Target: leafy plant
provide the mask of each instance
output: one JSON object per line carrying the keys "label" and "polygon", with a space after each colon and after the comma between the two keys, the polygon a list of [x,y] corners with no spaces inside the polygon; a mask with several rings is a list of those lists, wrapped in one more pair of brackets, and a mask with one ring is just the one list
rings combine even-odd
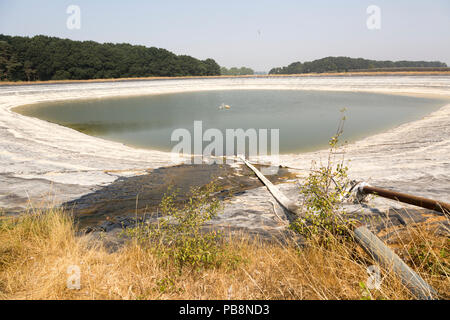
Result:
{"label": "leafy plant", "polygon": [[168,277],[165,277],[156,281],[157,286],[160,293],[164,293],[175,290],[176,289],[175,282],[172,278]]}
{"label": "leafy plant", "polygon": [[[339,139],[343,132],[343,128],[346,116],[342,116],[337,132],[329,141],[330,148],[326,164],[316,168],[314,161],[309,175],[303,184],[300,188],[300,192],[303,198],[303,203],[304,217],[294,221],[291,225],[292,229],[308,237],[319,235],[323,238],[329,236],[347,236],[346,230],[351,222],[347,217],[347,214],[342,205],[344,200],[347,195],[347,190],[350,185],[350,180],[348,177],[348,169],[343,155],[341,159],[337,159],[337,153],[339,146]],[[341,112],[345,112],[344,108]]]}
{"label": "leafy plant", "polygon": [[364,282],[359,282],[360,292],[361,290],[361,295],[360,300],[373,300],[370,290],[369,290]]}
{"label": "leafy plant", "polygon": [[173,262],[180,270],[187,265],[193,268],[206,268],[220,265],[227,261],[232,265],[239,260],[226,250],[226,244],[221,241],[222,234],[215,230],[204,230],[205,223],[215,217],[221,208],[220,202],[214,195],[217,188],[213,182],[202,188],[195,187],[191,188],[189,199],[181,206],[176,203],[177,192],[170,188],[161,201],[160,210],[163,216],[157,223],[149,224],[142,223],[127,232],[141,243],[149,244],[150,248],[156,251],[158,256],[168,263]]}
{"label": "leafy plant", "polygon": [[450,240],[446,240],[445,245],[441,248],[440,248],[438,253],[432,253],[433,248],[427,243],[423,241],[420,241],[409,248],[408,251],[410,258],[416,266],[418,265],[431,274],[436,275],[445,276],[450,274],[449,251]]}

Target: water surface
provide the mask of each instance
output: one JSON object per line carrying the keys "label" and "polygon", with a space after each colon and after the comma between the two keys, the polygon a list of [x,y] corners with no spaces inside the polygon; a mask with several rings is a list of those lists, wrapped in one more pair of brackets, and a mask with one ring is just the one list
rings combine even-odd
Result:
{"label": "water surface", "polygon": [[[351,92],[277,90],[222,90],[129,97],[66,101],[45,103],[14,108],[19,113],[73,128],[87,134],[137,147],[170,151],[176,143],[170,141],[171,133],[178,128],[185,128],[193,132],[193,124],[195,120],[203,120],[203,131],[209,128],[217,128],[223,132],[227,129],[280,129],[280,153],[286,153],[316,150],[327,146],[328,139],[335,134],[341,115],[340,109],[346,108],[346,119],[343,139],[353,141],[385,130],[410,121],[419,119],[445,104],[444,100],[395,95]],[[218,109],[221,104],[230,105],[230,110]]]}

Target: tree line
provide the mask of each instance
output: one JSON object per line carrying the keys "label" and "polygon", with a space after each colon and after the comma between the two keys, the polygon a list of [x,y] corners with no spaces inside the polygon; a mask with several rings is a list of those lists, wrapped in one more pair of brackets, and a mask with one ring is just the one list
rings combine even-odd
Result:
{"label": "tree line", "polygon": [[11,36],[0,34],[0,80],[16,81],[93,79],[160,76],[209,76],[220,75],[220,66],[212,59],[201,60],[185,55],[177,55],[165,49],[138,45],[106,43],[102,44],[92,41],[76,41],[40,35],[32,37]]}
{"label": "tree line", "polygon": [[254,75],[255,73],[253,69],[246,67],[236,68],[238,67],[232,67],[229,69],[228,69],[225,67],[221,67],[221,75]]}
{"label": "tree line", "polygon": [[[92,41],[76,41],[40,35],[32,37],[11,36],[0,34],[0,81],[69,80],[97,79],[158,76],[205,76],[228,75],[251,75],[255,74],[253,69],[245,67],[228,69],[220,66],[212,59],[200,60],[187,55],[177,55],[165,49],[138,45],[105,43],[103,44]],[[445,63],[437,61],[378,61],[359,58],[339,57],[327,57],[322,59],[306,62],[294,62],[287,66],[271,69],[269,74],[289,74],[339,72],[345,72],[355,70],[366,70],[404,68],[437,68],[448,67]]]}
{"label": "tree line", "polygon": [[429,62],[425,61],[379,61],[360,58],[340,57],[328,57],[303,63],[301,62],[295,62],[283,67],[274,68],[270,70],[269,74],[292,74],[313,73],[336,72],[347,72],[353,70],[384,69],[393,68],[422,68],[426,67],[429,68],[434,67],[438,68],[447,67],[447,64],[437,61]]}

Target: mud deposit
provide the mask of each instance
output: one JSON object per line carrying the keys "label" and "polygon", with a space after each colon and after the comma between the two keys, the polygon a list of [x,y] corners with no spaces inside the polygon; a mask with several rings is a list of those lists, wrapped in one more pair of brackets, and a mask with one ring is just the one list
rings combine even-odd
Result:
{"label": "mud deposit", "polygon": [[[106,221],[113,222],[128,217],[140,217],[157,214],[161,199],[171,186],[177,193],[176,201],[180,204],[188,199],[188,195],[191,187],[201,187],[214,180],[219,189],[218,195],[221,200],[225,200],[241,194],[248,190],[260,187],[263,185],[247,167],[240,165],[236,166],[212,164],[201,164],[197,165],[181,165],[170,167],[164,167],[152,170],[147,174],[137,176],[120,178],[113,183],[73,201],[67,202],[62,205],[72,211],[80,229],[96,226]],[[284,182],[296,176],[284,168],[280,168],[277,174],[267,177],[274,183]]]}

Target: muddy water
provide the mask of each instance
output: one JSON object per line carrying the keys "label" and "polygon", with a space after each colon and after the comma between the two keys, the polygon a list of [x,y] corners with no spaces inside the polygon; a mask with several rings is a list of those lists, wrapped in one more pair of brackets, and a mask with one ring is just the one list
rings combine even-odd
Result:
{"label": "muddy water", "polygon": [[[246,166],[232,167],[228,165],[208,164],[200,165],[183,165],[159,168],[143,175],[120,179],[115,182],[81,198],[64,204],[64,206],[72,210],[80,228],[84,228],[98,225],[107,220],[114,221],[118,218],[153,215],[158,212],[158,207],[164,194],[170,186],[177,190],[176,202],[180,204],[187,200],[190,188],[203,186],[214,180],[220,191],[218,195],[220,199],[225,200],[248,190],[262,186],[262,184]],[[267,176],[274,184],[291,179],[296,176],[284,168],[279,168],[277,175]]]}
{"label": "muddy water", "polygon": [[[203,124],[203,132],[212,127],[218,129],[224,134],[226,129],[279,129],[279,147],[281,153],[294,153],[321,149],[327,146],[328,139],[335,134],[341,115],[340,110],[346,107],[346,120],[344,138],[350,142],[410,121],[419,119],[445,104],[443,100],[371,93],[353,92],[280,90],[218,90],[146,96],[96,99],[45,103],[15,108],[17,112],[73,128],[87,134],[141,148],[170,151],[177,142],[171,142],[171,134],[175,129],[182,128],[189,130],[192,137],[194,121],[201,120]],[[222,104],[229,105],[230,109],[219,108]]]}

